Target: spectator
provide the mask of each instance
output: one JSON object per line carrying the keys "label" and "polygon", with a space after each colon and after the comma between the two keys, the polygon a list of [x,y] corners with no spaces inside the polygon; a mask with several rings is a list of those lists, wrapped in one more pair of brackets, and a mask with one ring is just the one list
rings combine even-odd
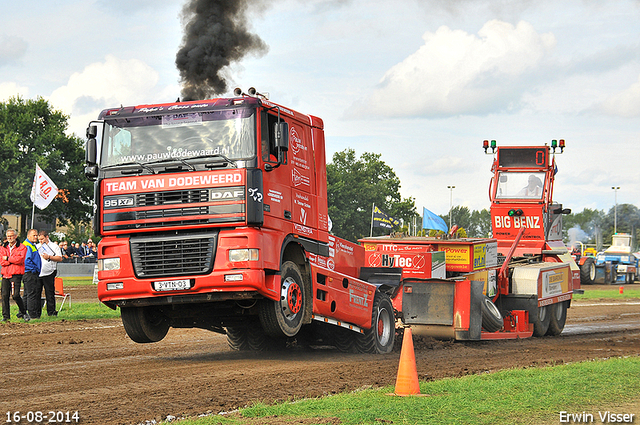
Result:
{"label": "spectator", "polygon": [[[35,229],[30,229],[27,234],[27,239],[22,243],[27,248],[25,260],[25,272],[23,278],[26,303],[26,308],[31,318],[36,319],[40,318],[41,312],[41,297],[42,289],[38,284],[38,279],[41,269],[41,259],[36,247],[38,240],[38,231]],[[38,287],[40,290],[38,293]]]}
{"label": "spectator", "polygon": [[97,258],[97,249],[95,245],[91,239],[90,238],[87,242],[85,260],[85,262],[95,262]]}
{"label": "spectator", "polygon": [[41,230],[38,236],[39,241],[38,250],[42,261],[42,265],[38,281],[38,287],[41,291],[44,287],[46,300],[47,314],[50,316],[57,316],[55,294],[55,279],[57,272],[57,262],[63,261],[59,246],[51,242],[47,231]]}
{"label": "spectator", "polygon": [[21,283],[25,268],[24,264],[27,248],[21,244],[17,237],[17,232],[13,229],[8,229],[6,233],[8,243],[0,247],[0,264],[2,267],[2,281],[1,286],[2,308],[2,322],[10,322],[10,296],[12,296],[18,307],[19,311],[17,317],[29,322],[30,318],[26,310],[22,299],[20,295]]}
{"label": "spectator", "polygon": [[67,241],[61,241],[59,244],[60,249],[63,260],[63,262],[69,262],[70,260],[68,245]]}

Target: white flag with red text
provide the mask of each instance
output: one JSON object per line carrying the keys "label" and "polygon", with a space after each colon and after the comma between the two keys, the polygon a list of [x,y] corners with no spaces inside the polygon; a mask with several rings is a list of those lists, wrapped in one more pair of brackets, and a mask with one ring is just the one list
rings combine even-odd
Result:
{"label": "white flag with red text", "polygon": [[43,210],[48,206],[58,193],[58,189],[54,182],[50,179],[42,169],[36,163],[36,170],[33,182],[30,199],[39,209]]}

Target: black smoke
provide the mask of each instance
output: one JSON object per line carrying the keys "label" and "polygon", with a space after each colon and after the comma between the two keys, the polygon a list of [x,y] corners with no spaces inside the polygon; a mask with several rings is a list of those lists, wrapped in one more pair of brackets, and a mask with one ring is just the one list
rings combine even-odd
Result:
{"label": "black smoke", "polygon": [[176,56],[176,64],[181,76],[181,93],[183,100],[201,100],[226,93],[228,87],[223,70],[232,63],[240,61],[247,53],[265,54],[268,50],[266,43],[258,36],[249,32],[247,22],[247,13],[250,8],[260,12],[265,6],[265,1],[253,0],[190,0],[183,9],[182,18],[185,28],[182,45]]}

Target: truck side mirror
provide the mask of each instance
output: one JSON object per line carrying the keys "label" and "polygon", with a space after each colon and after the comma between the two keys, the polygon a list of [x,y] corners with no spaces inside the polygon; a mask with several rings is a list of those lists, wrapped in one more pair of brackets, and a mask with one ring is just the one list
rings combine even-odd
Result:
{"label": "truck side mirror", "polygon": [[98,177],[97,154],[97,141],[96,143],[97,127],[95,126],[90,126],[87,130],[87,135],[88,139],[85,145],[85,176],[90,180],[94,180]]}
{"label": "truck side mirror", "polygon": [[275,145],[279,151],[288,151],[289,147],[289,136],[288,123],[284,122],[278,122],[275,127]]}

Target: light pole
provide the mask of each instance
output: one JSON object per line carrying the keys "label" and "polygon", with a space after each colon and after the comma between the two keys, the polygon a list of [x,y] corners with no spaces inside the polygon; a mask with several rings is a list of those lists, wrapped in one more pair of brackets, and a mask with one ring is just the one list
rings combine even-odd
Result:
{"label": "light pole", "polygon": [[449,229],[451,229],[452,225],[452,193],[455,186],[447,186],[448,189],[450,189],[450,202],[449,225]]}
{"label": "light pole", "polygon": [[614,205],[614,234],[617,234],[617,190],[621,189],[620,188],[615,186],[611,188],[614,190],[615,207]]}

